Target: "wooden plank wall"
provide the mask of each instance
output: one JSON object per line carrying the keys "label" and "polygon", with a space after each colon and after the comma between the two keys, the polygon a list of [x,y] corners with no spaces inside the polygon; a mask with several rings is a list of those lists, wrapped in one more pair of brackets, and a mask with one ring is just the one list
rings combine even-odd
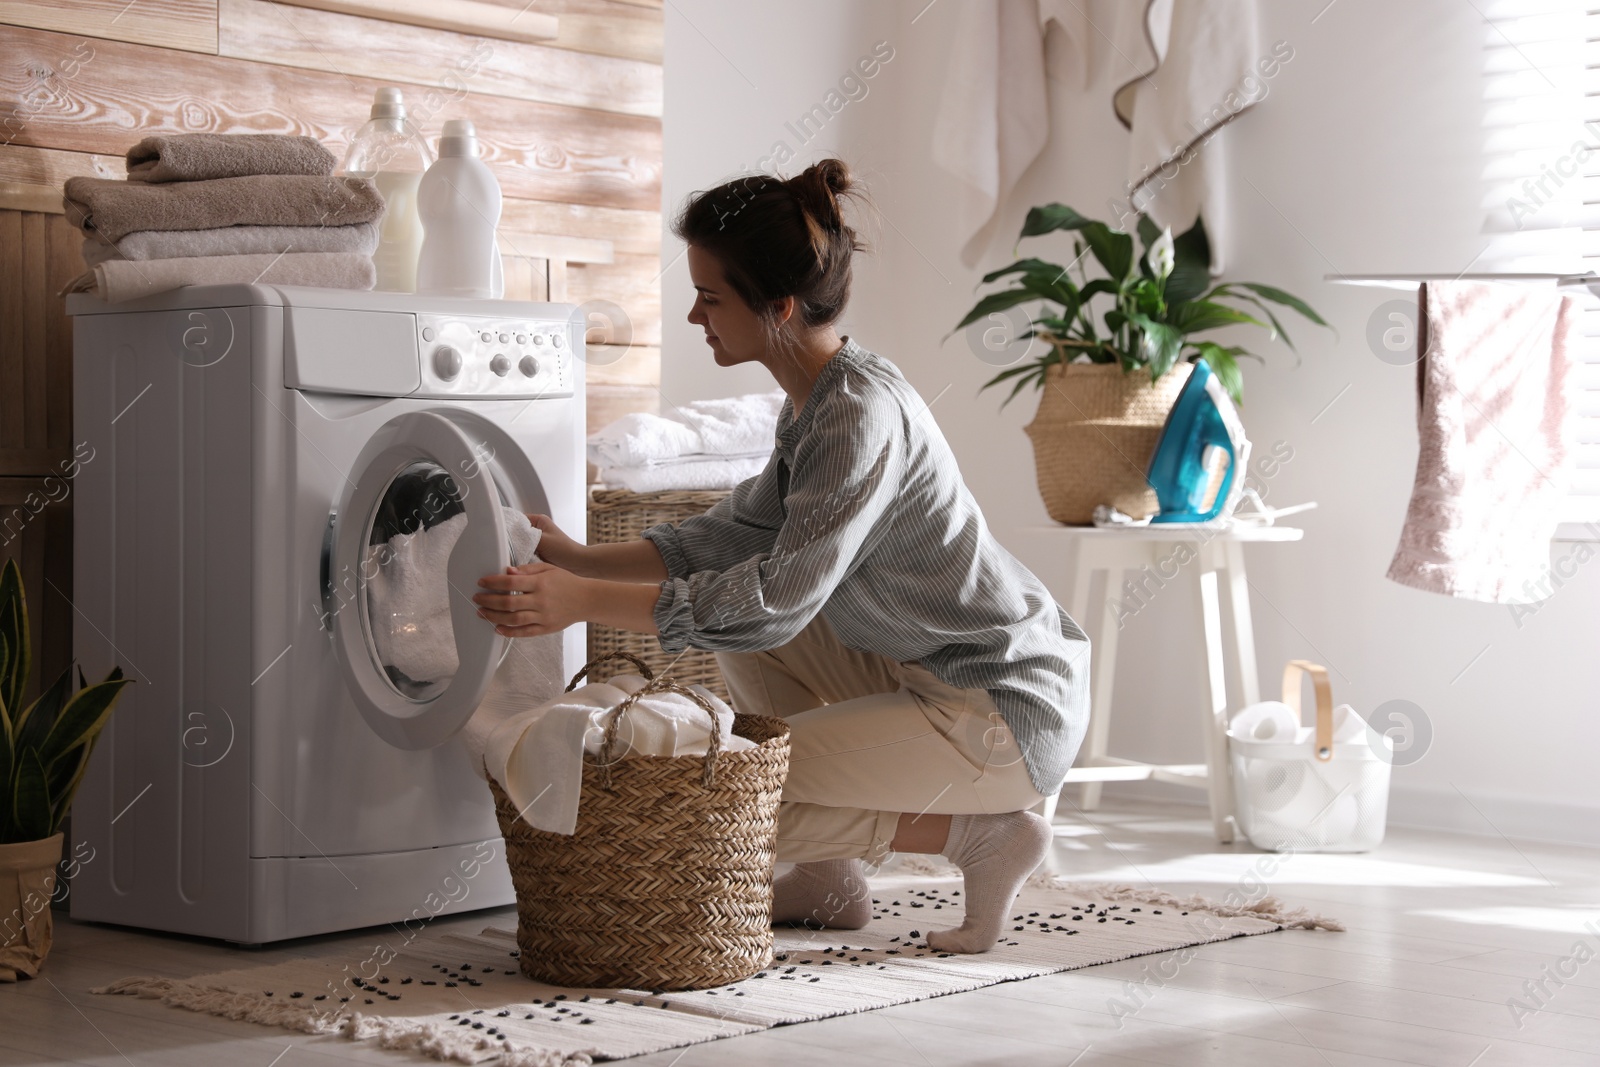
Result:
{"label": "wooden plank wall", "polygon": [[83,268],[78,236],[61,215],[61,183],[75,174],[124,177],[123,154],[139,138],[157,132],[275,132],[314,135],[341,159],[380,85],[401,87],[414,119],[431,141],[446,118],[471,118],[505,196],[502,231],[611,241],[613,262],[570,265],[567,297],[573,301],[605,300],[622,307],[632,327],[630,348],[597,348],[589,369],[588,425],[592,430],[629,411],[659,410],[662,0],[484,0],[506,11],[508,21],[524,9],[558,19],[557,37],[539,44],[436,29],[264,0],[0,0],[0,344],[0,556],[25,560],[30,602],[47,617],[36,629],[41,676],[64,665],[70,624],[70,499],[50,499],[46,480],[71,467],[70,321],[56,292]]}

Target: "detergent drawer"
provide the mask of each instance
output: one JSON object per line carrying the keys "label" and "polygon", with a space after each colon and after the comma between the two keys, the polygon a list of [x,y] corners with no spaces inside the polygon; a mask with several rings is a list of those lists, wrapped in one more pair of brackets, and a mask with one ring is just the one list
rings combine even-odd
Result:
{"label": "detergent drawer", "polygon": [[373,312],[288,306],[284,310],[284,383],[287,388],[310,391],[375,396],[406,396],[415,392],[422,383],[416,315],[397,312]]}

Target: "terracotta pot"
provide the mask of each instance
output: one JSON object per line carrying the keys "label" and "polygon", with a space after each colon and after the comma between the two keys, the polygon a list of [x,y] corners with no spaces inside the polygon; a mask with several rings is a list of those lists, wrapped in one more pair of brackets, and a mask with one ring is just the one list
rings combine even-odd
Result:
{"label": "terracotta pot", "polygon": [[1067,525],[1090,525],[1096,505],[1108,504],[1137,519],[1157,513],[1159,501],[1144,477],[1163,425],[1193,367],[1180,362],[1153,384],[1143,368],[1125,374],[1117,364],[1058,364],[1047,369],[1036,416],[1024,429],[1033,443],[1038,487],[1051,519]]}
{"label": "terracotta pot", "polygon": [[61,858],[63,834],[57,833],[51,837],[30,842],[0,844],[0,982],[35,977],[48,954],[52,943],[52,914],[50,904],[56,881],[57,865]]}

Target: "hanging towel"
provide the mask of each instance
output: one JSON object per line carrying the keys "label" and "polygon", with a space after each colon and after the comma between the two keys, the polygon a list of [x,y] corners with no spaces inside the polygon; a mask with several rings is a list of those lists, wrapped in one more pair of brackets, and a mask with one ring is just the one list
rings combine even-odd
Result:
{"label": "hanging towel", "polygon": [[767,392],[697,401],[674,407],[668,414],[629,413],[587,437],[588,459],[600,467],[639,467],[686,458],[736,459],[769,455],[774,446],[778,418],[787,395],[781,388]]}
{"label": "hanging towel", "polygon": [[1517,284],[1453,281],[1424,284],[1419,295],[1419,451],[1413,493],[1398,546],[1386,576],[1399,583],[1455,597],[1500,603],[1526,603],[1547,596],[1550,545],[1571,473],[1570,387],[1580,342],[1580,310],[1573,296]]}
{"label": "hanging towel", "polygon": [[78,176],[64,182],[64,210],[69,223],[106,242],[115,242],[136,231],[204,230],[237,225],[305,226],[336,226],[382,221],[385,210],[384,200],[372,179],[345,176],[255,175],[198,181],[155,184]]}
{"label": "hanging towel", "polygon": [[962,239],[961,260],[966,266],[975,266],[992,234],[1000,204],[1045,145],[1049,132],[1048,96],[1045,77],[1043,37],[1037,0],[966,0],[958,7],[955,36],[934,125],[932,151],[935,162],[962,182],[954,213],[957,232]]}
{"label": "hanging towel", "polygon": [[[503,713],[516,697],[503,691],[481,706],[462,737],[471,756],[482,743],[482,762],[530,826],[549,833],[572,834],[577,824],[585,754],[600,755],[605,728],[616,706],[645,685],[644,677],[624,673],[604,682],[592,682],[507,718]],[[704,755],[714,726],[707,712],[687,696],[669,691],[646,694],[627,710],[620,724],[612,757]],[[732,735],[733,710],[707,688],[690,685],[715,711],[721,751],[736,752],[754,747],[754,742]]]}
{"label": "hanging towel", "polygon": [[118,303],[185,286],[207,284],[256,283],[370,290],[375,284],[375,267],[370,254],[308,252],[304,253],[235,255],[143,260],[112,260],[99,263],[70,282],[62,292],[93,292],[108,303]]}
{"label": "hanging towel", "polygon": [[1089,91],[1097,57],[1119,74],[1112,109],[1131,133],[1125,206],[1131,217],[1110,220],[1114,226],[1132,231],[1132,210],[1147,210],[1158,222],[1182,231],[1202,212],[1211,238],[1213,271],[1221,271],[1228,228],[1223,194],[1226,160],[1219,143],[1200,153],[1194,149],[1210,142],[1219,128],[1258,100],[1256,70],[1261,61],[1256,0],[1153,0],[1115,5],[1110,18],[1091,25],[1083,0],[970,0],[958,9],[955,40],[934,126],[932,152],[935,162],[962,181],[962,194],[955,207],[955,225],[963,241],[961,260],[969,268],[979,262],[1007,195],[1044,146],[1049,134],[1048,84],[1044,56],[1044,27],[1057,22],[1072,47],[1074,69],[1060,79],[1076,92]]}
{"label": "hanging towel", "polygon": [[[449,519],[410,534],[400,534],[379,545],[370,546],[363,570],[373,644],[380,661],[415,683],[426,683],[451,678],[459,666],[451,621],[450,597],[471,597],[478,589],[451,590],[446,576],[449,558],[466,525],[467,515],[458,514]],[[502,508],[512,566],[534,561],[541,531],[531,525],[527,516],[511,508]]]}
{"label": "hanging towel", "polygon": [[202,180],[250,175],[332,175],[337,160],[316,138],[290,135],[195,133],[147,136],[126,153],[127,180],[153,183]]}
{"label": "hanging towel", "polygon": [[128,234],[114,244],[102,241],[95,237],[84,237],[82,253],[89,268],[111,260],[143,260],[290,252],[298,253],[339,252],[371,255],[376,251],[380,231],[374,223],[365,222],[346,226],[233,226],[203,230],[161,231],[138,231]]}
{"label": "hanging towel", "polygon": [[1176,232],[1187,228],[1198,214],[1204,216],[1211,245],[1213,272],[1223,271],[1225,241],[1230,230],[1225,193],[1227,159],[1220,143],[1212,143],[1217,131],[1264,97],[1256,65],[1262,61],[1256,0],[1150,0],[1145,5],[1131,5],[1113,33],[1118,53],[1134,63],[1139,75],[1123,83],[1112,96],[1115,114],[1129,131],[1128,204]]}

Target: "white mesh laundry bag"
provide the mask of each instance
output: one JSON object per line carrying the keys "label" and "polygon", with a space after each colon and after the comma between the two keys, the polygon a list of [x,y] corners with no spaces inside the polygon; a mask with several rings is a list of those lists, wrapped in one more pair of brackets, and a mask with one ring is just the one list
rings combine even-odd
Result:
{"label": "white mesh laundry bag", "polygon": [[[1306,660],[1293,660],[1286,665],[1281,700],[1250,705],[1233,716],[1227,732],[1239,827],[1255,847],[1274,851],[1361,852],[1377,847],[1384,838],[1394,739],[1376,732],[1349,705],[1334,707],[1326,668]],[[1301,724],[1301,675],[1312,677],[1316,701],[1313,723]]]}

